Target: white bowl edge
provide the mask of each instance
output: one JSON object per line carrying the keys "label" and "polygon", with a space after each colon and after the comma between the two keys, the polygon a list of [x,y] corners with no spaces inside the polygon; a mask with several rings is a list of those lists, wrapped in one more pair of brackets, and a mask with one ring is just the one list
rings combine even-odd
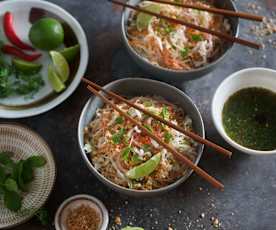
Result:
{"label": "white bowl edge", "polygon": [[222,112],[224,104],[231,95],[240,90],[244,88],[255,87],[261,87],[272,91],[276,93],[276,70],[265,68],[258,67],[254,68],[250,68],[244,69],[234,73],[227,78],[220,84],[215,93],[212,102],[212,116],[213,122],[220,135],[224,138],[223,139],[236,149],[240,151],[248,154],[257,155],[263,155],[276,154],[276,150],[266,151],[262,151],[250,149],[243,146],[237,143],[230,138],[226,133],[223,127],[222,120]]}

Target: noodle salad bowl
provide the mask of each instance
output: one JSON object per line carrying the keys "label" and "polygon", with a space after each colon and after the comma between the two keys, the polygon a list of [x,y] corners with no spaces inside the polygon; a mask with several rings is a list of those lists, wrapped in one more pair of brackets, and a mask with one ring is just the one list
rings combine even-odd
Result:
{"label": "noodle salad bowl", "polygon": [[[78,129],[78,137],[79,145],[83,159],[90,170],[99,180],[112,189],[123,194],[134,196],[148,196],[163,193],[173,189],[182,183],[192,174],[192,170],[186,166],[182,165],[169,153],[141,131],[137,126],[127,120],[102,102],[99,98],[91,97],[86,104],[81,114]],[[193,131],[204,138],[205,136],[203,120],[196,106],[186,94],[174,87],[164,83],[152,80],[139,78],[128,78],[111,82],[103,88],[109,90],[126,97],[136,104],[143,105],[152,112],[162,116],[178,125]],[[124,110],[131,116],[141,123],[149,130],[157,136],[157,133],[181,153],[185,154],[197,165],[201,157],[204,146],[195,142],[186,136],[166,126],[133,108],[128,107],[123,103],[118,102],[117,106]],[[153,170],[145,175],[142,174],[149,170]]]}
{"label": "noodle salad bowl", "polygon": [[[121,33],[123,42],[128,52],[133,59],[141,68],[154,77],[160,80],[168,82],[173,82],[191,80],[202,77],[212,71],[222,62],[232,49],[233,45],[213,35],[208,34],[177,24],[173,24],[163,19],[137,12],[127,8],[123,12],[121,22]],[[182,8],[148,1],[130,0],[128,3],[132,5],[138,5],[145,10],[175,18],[206,28],[224,33],[230,34],[235,37],[238,37],[239,25],[239,20],[236,18],[228,18],[203,11]],[[219,1],[215,0],[214,5],[219,8],[237,11],[235,6],[232,0]],[[210,7],[213,5],[200,1],[199,4],[205,7]],[[183,3],[195,3],[188,0],[183,0]]]}

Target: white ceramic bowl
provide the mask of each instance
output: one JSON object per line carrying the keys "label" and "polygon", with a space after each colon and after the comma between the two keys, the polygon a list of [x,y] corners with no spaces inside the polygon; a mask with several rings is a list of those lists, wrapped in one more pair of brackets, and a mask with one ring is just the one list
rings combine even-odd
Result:
{"label": "white ceramic bowl", "polygon": [[233,74],[222,82],[216,91],[212,103],[212,117],[216,128],[222,137],[232,146],[236,149],[242,152],[249,154],[259,155],[270,154],[276,154],[276,150],[268,151],[260,151],[247,148],[237,143],[230,138],[225,131],[223,126],[222,119],[222,112],[224,105],[228,98],[238,91],[245,88],[254,87],[260,87],[276,92],[276,71],[271,69],[261,68],[251,68],[249,69],[245,69],[237,72]]}
{"label": "white ceramic bowl", "polygon": [[79,22],[70,14],[62,8],[57,5],[47,1],[35,0],[14,0],[12,1],[4,1],[0,2],[0,35],[2,40],[6,43],[10,43],[4,34],[2,27],[3,15],[8,11],[12,12],[14,16],[14,27],[19,36],[25,42],[30,43],[28,36],[29,30],[31,27],[31,11],[34,10],[42,12],[46,12],[48,16],[57,18],[69,26],[73,33],[77,42],[80,44],[80,57],[79,64],[71,78],[70,82],[65,90],[59,94],[54,94],[53,90],[48,81],[48,65],[50,61],[47,51],[38,50],[43,55],[38,61],[44,65],[41,71],[41,74],[45,83],[44,87],[39,90],[33,97],[24,98],[15,96],[3,99],[0,99],[0,118],[19,118],[28,117],[40,114],[50,110],[57,106],[67,99],[75,90],[79,84],[86,70],[89,56],[86,36]]}
{"label": "white ceramic bowl", "polygon": [[79,194],[81,195],[76,195],[69,198],[64,201],[60,206],[57,211],[55,215],[55,226],[56,230],[62,230],[66,229],[64,225],[62,223],[66,217],[68,213],[67,207],[68,208],[70,209],[70,206],[75,207],[77,207],[83,204],[86,204],[97,209],[101,217],[101,224],[99,230],[106,230],[108,226],[109,220],[108,212],[106,208],[102,202],[96,198],[92,196],[83,194]]}

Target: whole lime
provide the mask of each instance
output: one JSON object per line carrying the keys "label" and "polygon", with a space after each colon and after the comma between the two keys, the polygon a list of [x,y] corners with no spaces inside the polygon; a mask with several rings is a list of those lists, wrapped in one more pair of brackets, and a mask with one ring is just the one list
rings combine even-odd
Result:
{"label": "whole lime", "polygon": [[64,31],[62,26],[60,22],[57,20],[53,18],[42,18],[33,24],[30,30],[29,34],[29,38],[33,45],[38,48],[44,50],[50,50],[55,49],[58,47],[63,43],[64,39]]}

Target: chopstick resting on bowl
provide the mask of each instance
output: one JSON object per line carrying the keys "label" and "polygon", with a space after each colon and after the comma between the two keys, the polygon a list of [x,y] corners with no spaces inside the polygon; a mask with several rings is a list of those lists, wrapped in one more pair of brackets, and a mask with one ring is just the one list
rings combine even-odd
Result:
{"label": "chopstick resting on bowl", "polygon": [[212,13],[219,14],[230,17],[236,17],[245,19],[250,20],[262,22],[264,19],[264,17],[262,16],[257,15],[244,12],[236,12],[232,10],[221,9],[221,8],[210,7],[201,6],[197,4],[192,4],[173,2],[169,2],[165,0],[146,0],[148,1],[162,4],[166,4],[170,5],[177,6],[185,8],[195,9],[203,11],[211,12]]}
{"label": "chopstick resting on bowl", "polygon": [[136,6],[131,5],[115,0],[108,0],[109,2],[125,7],[132,9],[136,11],[140,12],[161,18],[175,24],[180,24],[199,31],[207,33],[213,35],[230,42],[235,43],[257,49],[261,49],[261,44],[260,44],[250,41],[236,37],[232,36],[228,34],[217,31],[211,30],[194,24],[181,20],[173,18],[150,11]]}
{"label": "chopstick resting on bowl", "polygon": [[140,106],[137,105],[117,94],[111,91],[106,90],[100,86],[93,82],[85,78],[82,78],[82,81],[95,88],[98,90],[100,90],[106,94],[117,99],[117,100],[121,101],[134,108],[146,114],[168,126],[180,132],[198,142],[212,148],[218,152],[230,158],[232,156],[232,152],[206,139],[205,139],[198,135],[190,131],[188,131],[176,125],[171,122],[164,119],[148,111]]}
{"label": "chopstick resting on bowl", "polygon": [[104,96],[97,91],[96,89],[89,85],[88,84],[87,89],[95,95],[102,99],[105,103],[109,105],[121,115],[134,124],[145,134],[154,140],[170,152],[172,153],[174,157],[182,163],[186,165],[190,168],[194,170],[197,174],[207,181],[216,188],[221,189],[219,190],[224,190],[224,185],[213,177],[211,176],[205,171],[196,165],[189,159],[184,155],[180,153],[173,148],[169,145],[164,142],[158,137],[153,134],[149,131],[140,123],[123,111],[112,102]]}

